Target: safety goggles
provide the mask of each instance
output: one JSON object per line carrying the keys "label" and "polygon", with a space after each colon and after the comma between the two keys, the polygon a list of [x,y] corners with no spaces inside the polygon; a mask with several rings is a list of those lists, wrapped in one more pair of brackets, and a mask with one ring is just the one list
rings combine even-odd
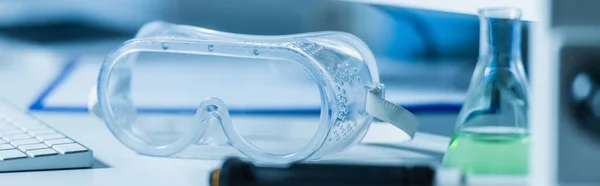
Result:
{"label": "safety goggles", "polygon": [[375,59],[366,45],[355,36],[340,32],[322,32],[277,36],[242,35],[162,22],[152,22],[142,27],[135,38],[125,42],[107,56],[100,70],[96,87],[90,97],[90,110],[104,121],[115,137],[128,147],[142,154],[154,156],[168,156],[179,154],[190,156],[222,157],[232,153],[236,153],[260,163],[278,164],[317,159],[343,150],[359,142],[365,135],[375,117],[397,127],[412,139],[418,126],[417,118],[407,110],[384,99],[384,86],[380,83]]}

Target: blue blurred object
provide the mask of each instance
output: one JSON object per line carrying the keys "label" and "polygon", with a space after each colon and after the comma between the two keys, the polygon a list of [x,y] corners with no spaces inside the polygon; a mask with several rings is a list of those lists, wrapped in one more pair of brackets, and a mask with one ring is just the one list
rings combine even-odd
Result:
{"label": "blue blurred object", "polygon": [[386,35],[388,41],[382,45],[385,50],[382,51],[386,56],[404,59],[408,58],[412,59],[416,58],[421,59],[425,58],[429,59],[434,58],[476,58],[478,50],[478,37],[479,33],[478,20],[476,16],[424,10],[385,6],[375,6],[380,10],[393,17],[392,27],[394,35]]}
{"label": "blue blurred object", "polygon": [[117,36],[127,38],[132,37],[140,26],[152,20],[159,20],[242,34],[280,35],[329,30],[344,30],[342,22],[351,21],[343,15],[349,13],[343,10],[350,5],[345,2],[281,0],[276,1],[264,0],[245,1],[241,0],[225,1],[193,0],[117,0],[95,1],[62,0],[58,3],[50,0],[40,0],[36,1],[0,1],[0,34],[28,41],[58,42],[90,38],[95,39],[99,36],[105,38]]}
{"label": "blue blurred object", "polygon": [[244,34],[279,35],[328,30],[346,31],[362,38],[376,54],[397,59],[425,59],[445,57],[458,58],[477,58],[478,22],[476,16],[399,7],[371,5],[341,1],[298,1],[288,0],[272,1],[266,0],[244,1],[239,0],[223,2],[200,0],[143,0],[128,0],[87,1],[80,3],[76,0],[63,0],[59,3],[47,0],[33,1],[0,1],[0,33],[27,40],[42,41],[53,41],[68,40],[74,37],[80,38],[115,35],[129,37],[143,24],[151,20],[161,20],[175,23],[199,26],[206,28]]}

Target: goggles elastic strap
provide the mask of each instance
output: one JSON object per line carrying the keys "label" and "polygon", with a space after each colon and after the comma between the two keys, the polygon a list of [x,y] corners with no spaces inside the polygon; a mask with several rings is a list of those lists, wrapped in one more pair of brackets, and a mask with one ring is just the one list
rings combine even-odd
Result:
{"label": "goggles elastic strap", "polygon": [[367,95],[366,102],[366,112],[372,116],[383,121],[391,124],[395,126],[406,133],[412,139],[418,128],[419,124],[417,117],[407,110],[395,104],[384,99],[382,94],[375,90],[370,90]]}

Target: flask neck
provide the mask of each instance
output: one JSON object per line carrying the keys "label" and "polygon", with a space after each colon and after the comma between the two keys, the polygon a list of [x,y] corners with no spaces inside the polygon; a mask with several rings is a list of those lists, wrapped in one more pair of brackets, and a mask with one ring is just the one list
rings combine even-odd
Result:
{"label": "flask neck", "polygon": [[490,67],[509,67],[517,64],[511,64],[521,62],[521,24],[520,15],[517,16],[513,15],[509,12],[504,12],[500,15],[496,12],[490,12],[482,11],[479,16],[480,20],[480,58],[490,60]]}

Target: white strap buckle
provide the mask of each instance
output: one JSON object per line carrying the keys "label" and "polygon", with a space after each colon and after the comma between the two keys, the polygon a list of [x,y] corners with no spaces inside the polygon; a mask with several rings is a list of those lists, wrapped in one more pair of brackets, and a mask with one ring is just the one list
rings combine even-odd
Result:
{"label": "white strap buckle", "polygon": [[368,91],[366,102],[366,112],[372,116],[383,121],[391,124],[395,126],[406,133],[412,139],[417,131],[419,124],[417,117],[407,110],[402,107],[395,104],[384,99],[384,90],[383,85],[381,85]]}

